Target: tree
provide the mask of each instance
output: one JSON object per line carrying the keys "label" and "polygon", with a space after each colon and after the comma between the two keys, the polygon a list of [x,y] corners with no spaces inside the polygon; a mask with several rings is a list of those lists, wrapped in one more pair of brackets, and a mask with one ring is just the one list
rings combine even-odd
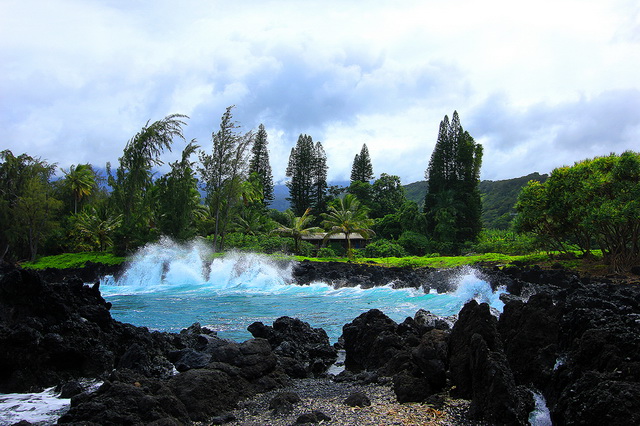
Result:
{"label": "tree", "polygon": [[640,263],[640,153],[628,151],[620,155],[612,155],[581,161],[570,167],[556,168],[545,183],[531,181],[521,192],[516,206],[517,214],[515,222],[518,230],[532,232],[566,250],[566,243],[576,244],[586,255],[591,251],[593,243],[601,249],[605,260],[610,266],[612,272],[620,273]]}
{"label": "tree", "polygon": [[249,163],[249,175],[256,173],[259,177],[259,179],[262,189],[263,196],[262,203],[267,207],[274,199],[274,192],[272,172],[271,166],[269,160],[268,142],[267,138],[268,136],[263,124],[260,124],[254,140],[251,152],[252,152],[252,157]]}
{"label": "tree", "polygon": [[330,236],[338,234],[344,233],[347,245],[347,254],[349,258],[353,257],[350,238],[353,233],[357,233],[366,239],[374,234],[371,228],[373,221],[367,217],[367,209],[351,194],[347,194],[344,198],[335,200],[333,205],[330,206],[327,213],[322,214],[323,219],[323,225],[328,231],[325,237],[325,242]]}
{"label": "tree", "polygon": [[372,186],[372,217],[382,217],[388,214],[391,214],[399,210],[402,205],[406,200],[404,189],[398,176],[382,173],[380,178],[376,180]]}
{"label": "tree", "polygon": [[72,232],[75,236],[77,241],[76,246],[84,250],[89,251],[97,250],[101,251],[105,251],[113,245],[113,235],[120,225],[121,221],[121,215],[114,216],[110,210],[105,205],[98,207],[92,207],[73,216],[73,225]]}
{"label": "tree", "polygon": [[288,220],[288,225],[282,225],[274,230],[273,232],[282,236],[294,238],[294,247],[296,253],[299,253],[300,247],[300,242],[303,236],[312,235],[323,231],[322,228],[310,226],[314,218],[310,213],[312,209],[308,208],[301,216],[296,216],[292,210],[287,210],[285,213]]}
{"label": "tree", "polygon": [[368,182],[373,179],[374,175],[368,149],[366,144],[363,144],[360,154],[356,154],[353,162],[351,174],[351,185],[355,182]]}
{"label": "tree", "polygon": [[27,244],[29,252],[29,258],[31,261],[35,260],[40,245],[44,240],[48,233],[57,226],[53,219],[57,211],[62,207],[62,203],[52,196],[52,187],[49,182],[50,176],[33,176],[27,181],[23,195],[19,198],[15,206],[15,219],[23,232],[22,237]]}
{"label": "tree", "polygon": [[443,244],[453,252],[458,252],[463,242],[476,240],[481,229],[481,216],[482,208],[480,194],[478,188],[482,154],[482,146],[476,143],[469,133],[462,128],[457,111],[453,113],[451,123],[446,115],[440,124],[438,138],[425,175],[428,182],[428,187],[425,199],[425,212],[427,220],[427,230],[434,240]]}
{"label": "tree", "polygon": [[113,189],[111,199],[112,206],[116,214],[122,214],[122,220],[116,236],[117,243],[119,250],[127,251],[149,241],[151,237],[153,206],[152,187],[152,168],[163,164],[159,157],[165,149],[171,150],[173,139],[177,137],[183,139],[182,128],[186,124],[182,119],[187,117],[179,114],[173,114],[149,125],[149,122],[128,142],[119,160],[120,164],[114,176],[111,172],[110,164],[107,162],[108,183]]}
{"label": "tree", "polygon": [[311,136],[305,135],[300,135],[295,147],[291,151],[288,165],[286,171],[286,175],[289,179],[286,184],[289,189],[290,196],[286,199],[291,202],[291,207],[296,216],[302,216],[307,209],[313,208],[318,210],[322,210],[326,201],[326,195],[327,187],[326,178],[327,174],[326,155],[320,142],[314,145]]}
{"label": "tree", "polygon": [[186,240],[192,238],[195,234],[195,212],[200,202],[200,195],[197,189],[197,181],[194,169],[194,163],[189,160],[191,156],[199,147],[193,139],[183,150],[181,160],[170,164],[172,170],[155,182],[158,189],[158,203],[157,207],[158,227],[161,233],[179,240]]}
{"label": "tree", "polygon": [[50,165],[45,161],[23,154],[16,157],[8,150],[3,150],[0,155],[0,220],[0,261],[8,254],[14,258],[25,256],[32,258],[37,254],[38,245],[51,229],[53,215],[59,207],[59,203],[52,195],[50,181],[55,169],[55,165]]}
{"label": "tree", "polygon": [[74,214],[78,212],[78,205],[84,197],[89,196],[97,187],[97,182],[96,175],[92,168],[89,164],[81,164],[77,166],[71,165],[68,171],[61,169],[64,175],[65,175],[64,184],[73,195],[74,205]]}
{"label": "tree", "polygon": [[312,205],[315,210],[319,212],[324,211],[326,207],[327,197],[327,191],[328,187],[327,182],[327,173],[328,169],[327,164],[327,158],[321,142],[316,142],[314,149],[314,153],[312,171]]}
{"label": "tree", "polygon": [[232,110],[235,106],[229,106],[222,116],[219,130],[212,134],[213,149],[210,155],[201,150],[199,156],[201,165],[198,169],[207,195],[205,200],[214,219],[214,236],[213,240],[214,252],[223,246],[226,229],[231,220],[230,215],[233,209],[241,203],[242,182],[246,179],[248,161],[247,154],[250,145],[253,139],[253,133],[249,132],[243,135],[238,132],[239,125],[233,121]]}

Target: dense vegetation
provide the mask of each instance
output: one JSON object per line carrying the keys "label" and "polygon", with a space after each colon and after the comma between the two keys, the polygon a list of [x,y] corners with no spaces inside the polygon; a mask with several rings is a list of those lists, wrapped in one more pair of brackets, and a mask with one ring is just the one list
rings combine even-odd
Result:
{"label": "dense vegetation", "polygon": [[[623,270],[638,262],[639,211],[638,154],[630,153],[582,161],[574,166],[557,169],[548,177],[535,174],[507,181],[479,182],[482,149],[462,127],[457,113],[441,122],[437,142],[425,173],[427,181],[403,186],[399,177],[382,172],[376,177],[366,143],[354,158],[350,181],[346,187],[327,185],[327,157],[321,143],[303,134],[292,149],[286,172],[290,209],[283,213],[271,207],[277,197],[269,161],[268,135],[263,124],[256,131],[243,132],[233,118],[233,107],[228,107],[224,113],[207,149],[190,140],[178,160],[170,164],[170,171],[162,176],[155,175],[164,151],[171,150],[174,140],[183,140],[187,117],[176,114],[143,126],[128,142],[116,166],[106,165],[106,176],[101,176],[91,164],[79,164],[62,171],[60,179],[55,177],[56,165],[25,154],[15,156],[9,151],[0,151],[0,260],[21,261],[63,253],[101,253],[118,261],[141,246],[165,236],[181,242],[204,236],[216,251],[232,249],[350,259],[406,258],[405,264],[421,264],[421,260],[454,254],[493,253],[512,256],[541,252],[579,253],[588,257],[601,254],[614,270]],[[354,249],[350,241],[360,236],[371,239],[366,248]],[[343,235],[344,244],[329,241],[330,235]],[[323,243],[321,248],[306,240],[311,235]]]}
{"label": "dense vegetation", "polygon": [[555,169],[545,183],[531,181],[520,194],[516,208],[518,212],[516,224],[518,230],[533,233],[541,244],[566,252],[571,248],[576,247],[589,256],[595,247],[600,249],[606,261],[614,271],[620,272],[640,263],[640,153],[626,152],[619,156],[614,155],[581,161],[572,166]]}

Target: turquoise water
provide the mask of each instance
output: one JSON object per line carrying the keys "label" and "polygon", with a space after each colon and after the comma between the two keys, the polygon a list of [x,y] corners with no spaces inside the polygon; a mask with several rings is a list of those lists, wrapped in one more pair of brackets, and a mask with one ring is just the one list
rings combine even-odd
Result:
{"label": "turquoise water", "polygon": [[156,330],[177,332],[196,322],[217,331],[220,337],[241,341],[252,337],[246,328],[256,320],[269,325],[280,316],[297,317],[315,327],[323,327],[334,343],[342,333],[342,326],[370,309],[377,308],[396,321],[401,322],[408,316],[413,317],[417,309],[425,309],[439,315],[446,316],[458,313],[463,304],[472,297],[487,303],[501,311],[503,306],[499,298],[501,291],[493,293],[489,285],[475,276],[472,269],[456,278],[457,291],[443,294],[428,293],[415,289],[394,289],[390,285],[365,290],[359,287],[334,289],[329,283],[318,282],[307,286],[292,285],[291,266],[278,265],[267,257],[255,254],[235,253],[210,261],[208,249],[202,242],[182,246],[165,239],[161,243],[147,246],[136,255],[130,267],[117,281],[107,276],[101,281],[101,291],[104,297],[113,304],[111,312],[115,319]]}

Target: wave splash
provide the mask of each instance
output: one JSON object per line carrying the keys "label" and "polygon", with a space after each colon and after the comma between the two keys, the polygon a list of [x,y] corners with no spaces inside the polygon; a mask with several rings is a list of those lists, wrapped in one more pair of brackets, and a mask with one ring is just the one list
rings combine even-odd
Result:
{"label": "wave splash", "polygon": [[148,245],[138,252],[122,276],[117,279],[106,277],[101,282],[102,295],[113,304],[112,315],[118,320],[157,330],[177,332],[197,321],[218,332],[220,336],[240,341],[251,337],[245,328],[254,321],[272,322],[280,316],[297,317],[315,327],[323,327],[333,341],[341,335],[342,326],[373,307],[379,309],[395,321],[400,322],[422,308],[443,317],[457,314],[466,301],[472,298],[489,304],[499,312],[504,307],[499,298],[504,289],[493,292],[489,284],[479,278],[472,269],[465,270],[456,278],[457,290],[447,293],[426,293],[421,289],[408,288],[394,289],[391,282],[386,286],[364,289],[359,286],[335,288],[330,282],[316,282],[309,285],[294,285],[292,262],[276,261],[264,255],[238,252],[215,258],[204,241],[196,241],[183,246],[165,238],[159,243]]}
{"label": "wave splash", "polygon": [[102,277],[101,288],[107,288],[107,294],[139,294],[180,290],[225,293],[242,292],[271,293],[280,291],[289,283],[293,281],[291,274],[292,266],[291,261],[284,265],[276,262],[266,256],[258,254],[233,252],[221,257],[215,258],[209,246],[199,239],[184,245],[178,244],[165,237],[158,243],[148,245],[137,252],[128,267],[118,280],[111,276]]}

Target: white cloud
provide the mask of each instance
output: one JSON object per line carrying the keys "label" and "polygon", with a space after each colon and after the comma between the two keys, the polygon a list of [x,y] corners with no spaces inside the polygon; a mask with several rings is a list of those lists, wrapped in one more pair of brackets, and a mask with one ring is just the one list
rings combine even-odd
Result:
{"label": "white cloud", "polygon": [[640,7],[633,1],[544,0],[526,4],[496,0],[485,1],[323,2],[263,1],[233,2],[195,0],[140,2],[57,0],[6,0],[0,4],[0,137],[5,148],[38,156],[66,167],[73,163],[116,161],[128,139],[148,120],[157,120],[172,112],[190,115],[185,135],[206,149],[226,107],[235,103],[235,118],[248,130],[264,122],[269,134],[274,177],[282,179],[290,150],[301,132],[323,142],[329,161],[329,177],[347,180],[354,154],[367,142],[376,173],[398,174],[405,183],[423,178],[442,117],[458,109],[464,127],[485,146],[483,178],[508,178],[536,171],[545,172],[558,165],[614,150],[637,149],[639,123],[637,70],[640,66]]}

